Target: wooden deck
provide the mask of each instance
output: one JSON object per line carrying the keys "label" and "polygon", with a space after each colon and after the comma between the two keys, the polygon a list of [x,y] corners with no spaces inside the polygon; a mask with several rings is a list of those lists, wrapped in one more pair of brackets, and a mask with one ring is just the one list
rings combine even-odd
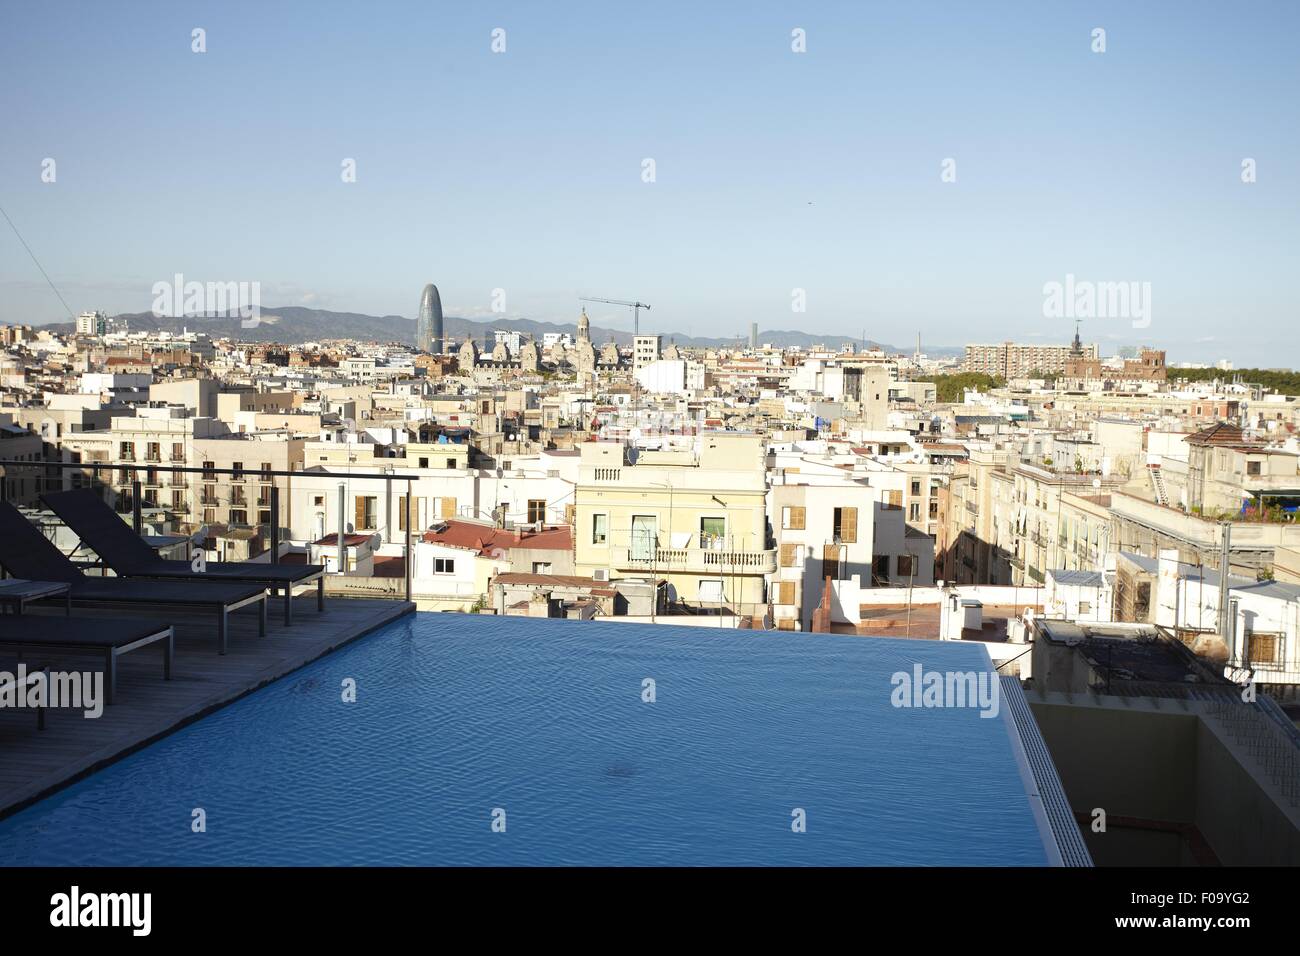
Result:
{"label": "wooden deck", "polygon": [[[209,616],[175,616],[175,654],[172,681],[163,681],[163,654],[160,643],[119,657],[116,702],[97,719],[86,719],[81,711],[49,710],[45,731],[38,731],[35,712],[21,709],[0,709],[0,819],[355,639],[414,610],[414,605],[398,600],[327,599],[325,614],[317,614],[315,592],[295,598],[293,627],[283,627],[280,599],[272,603],[266,638],[258,638],[256,610],[245,609],[230,615],[230,652],[223,657],[217,654],[216,628]],[[29,668],[43,662],[58,670],[103,670],[103,658],[66,652],[26,652]],[[0,667],[13,671],[17,654],[0,647]],[[26,613],[33,618],[48,614],[62,615],[61,609],[32,608]],[[76,609],[77,617],[108,616],[107,611]],[[117,616],[150,617],[138,611]]]}

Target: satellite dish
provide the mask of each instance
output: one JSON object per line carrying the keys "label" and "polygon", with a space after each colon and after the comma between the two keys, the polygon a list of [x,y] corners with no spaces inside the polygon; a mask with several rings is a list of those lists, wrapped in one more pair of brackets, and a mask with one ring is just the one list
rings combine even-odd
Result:
{"label": "satellite dish", "polygon": [[202,546],[210,534],[209,527],[205,524],[200,527],[190,538],[191,545]]}

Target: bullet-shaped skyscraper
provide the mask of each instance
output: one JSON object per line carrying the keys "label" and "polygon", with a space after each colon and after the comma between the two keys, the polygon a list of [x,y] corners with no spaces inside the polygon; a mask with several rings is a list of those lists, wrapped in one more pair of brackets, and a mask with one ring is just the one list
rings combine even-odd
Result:
{"label": "bullet-shaped skyscraper", "polygon": [[435,354],[442,354],[444,342],[443,317],[439,293],[435,285],[427,283],[422,292],[417,320],[416,341],[417,348],[422,351]]}

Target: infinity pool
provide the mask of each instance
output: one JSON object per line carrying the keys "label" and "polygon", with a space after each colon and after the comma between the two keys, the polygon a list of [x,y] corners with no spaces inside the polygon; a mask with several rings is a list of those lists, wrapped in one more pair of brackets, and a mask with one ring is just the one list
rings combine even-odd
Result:
{"label": "infinity pool", "polygon": [[[0,823],[0,863],[11,865],[558,865],[893,864],[1040,865],[1047,861],[1003,719],[982,719],[974,708],[904,709],[891,706],[891,674],[912,669],[985,670],[989,663],[982,647],[950,643],[419,613],[387,626]],[[192,832],[195,808],[206,814],[206,832]],[[356,681],[356,702],[343,702],[346,679]],[[803,810],[806,832],[792,831],[795,809]],[[504,811],[505,832],[494,831],[494,811]],[[646,678],[654,680],[654,703],[644,702]]]}

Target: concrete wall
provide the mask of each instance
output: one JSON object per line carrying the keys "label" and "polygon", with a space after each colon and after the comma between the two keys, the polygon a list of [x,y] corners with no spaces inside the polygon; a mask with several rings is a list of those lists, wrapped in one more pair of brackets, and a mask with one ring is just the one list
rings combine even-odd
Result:
{"label": "concrete wall", "polygon": [[[1132,817],[1165,824],[1194,824],[1221,862],[1227,865],[1300,865],[1300,831],[1256,777],[1255,764],[1239,762],[1236,748],[1224,743],[1215,726],[1194,712],[1184,712],[1175,701],[1163,701],[1157,709],[1149,699],[1087,698],[1072,704],[1062,695],[1049,695],[1044,699],[1031,694],[1030,703],[1074,811],[1091,815],[1094,808],[1103,808],[1109,818]],[[1108,860],[1107,834],[1086,834],[1098,862],[1167,862],[1167,858],[1132,860],[1133,846],[1126,835],[1115,841],[1115,856]]]}

